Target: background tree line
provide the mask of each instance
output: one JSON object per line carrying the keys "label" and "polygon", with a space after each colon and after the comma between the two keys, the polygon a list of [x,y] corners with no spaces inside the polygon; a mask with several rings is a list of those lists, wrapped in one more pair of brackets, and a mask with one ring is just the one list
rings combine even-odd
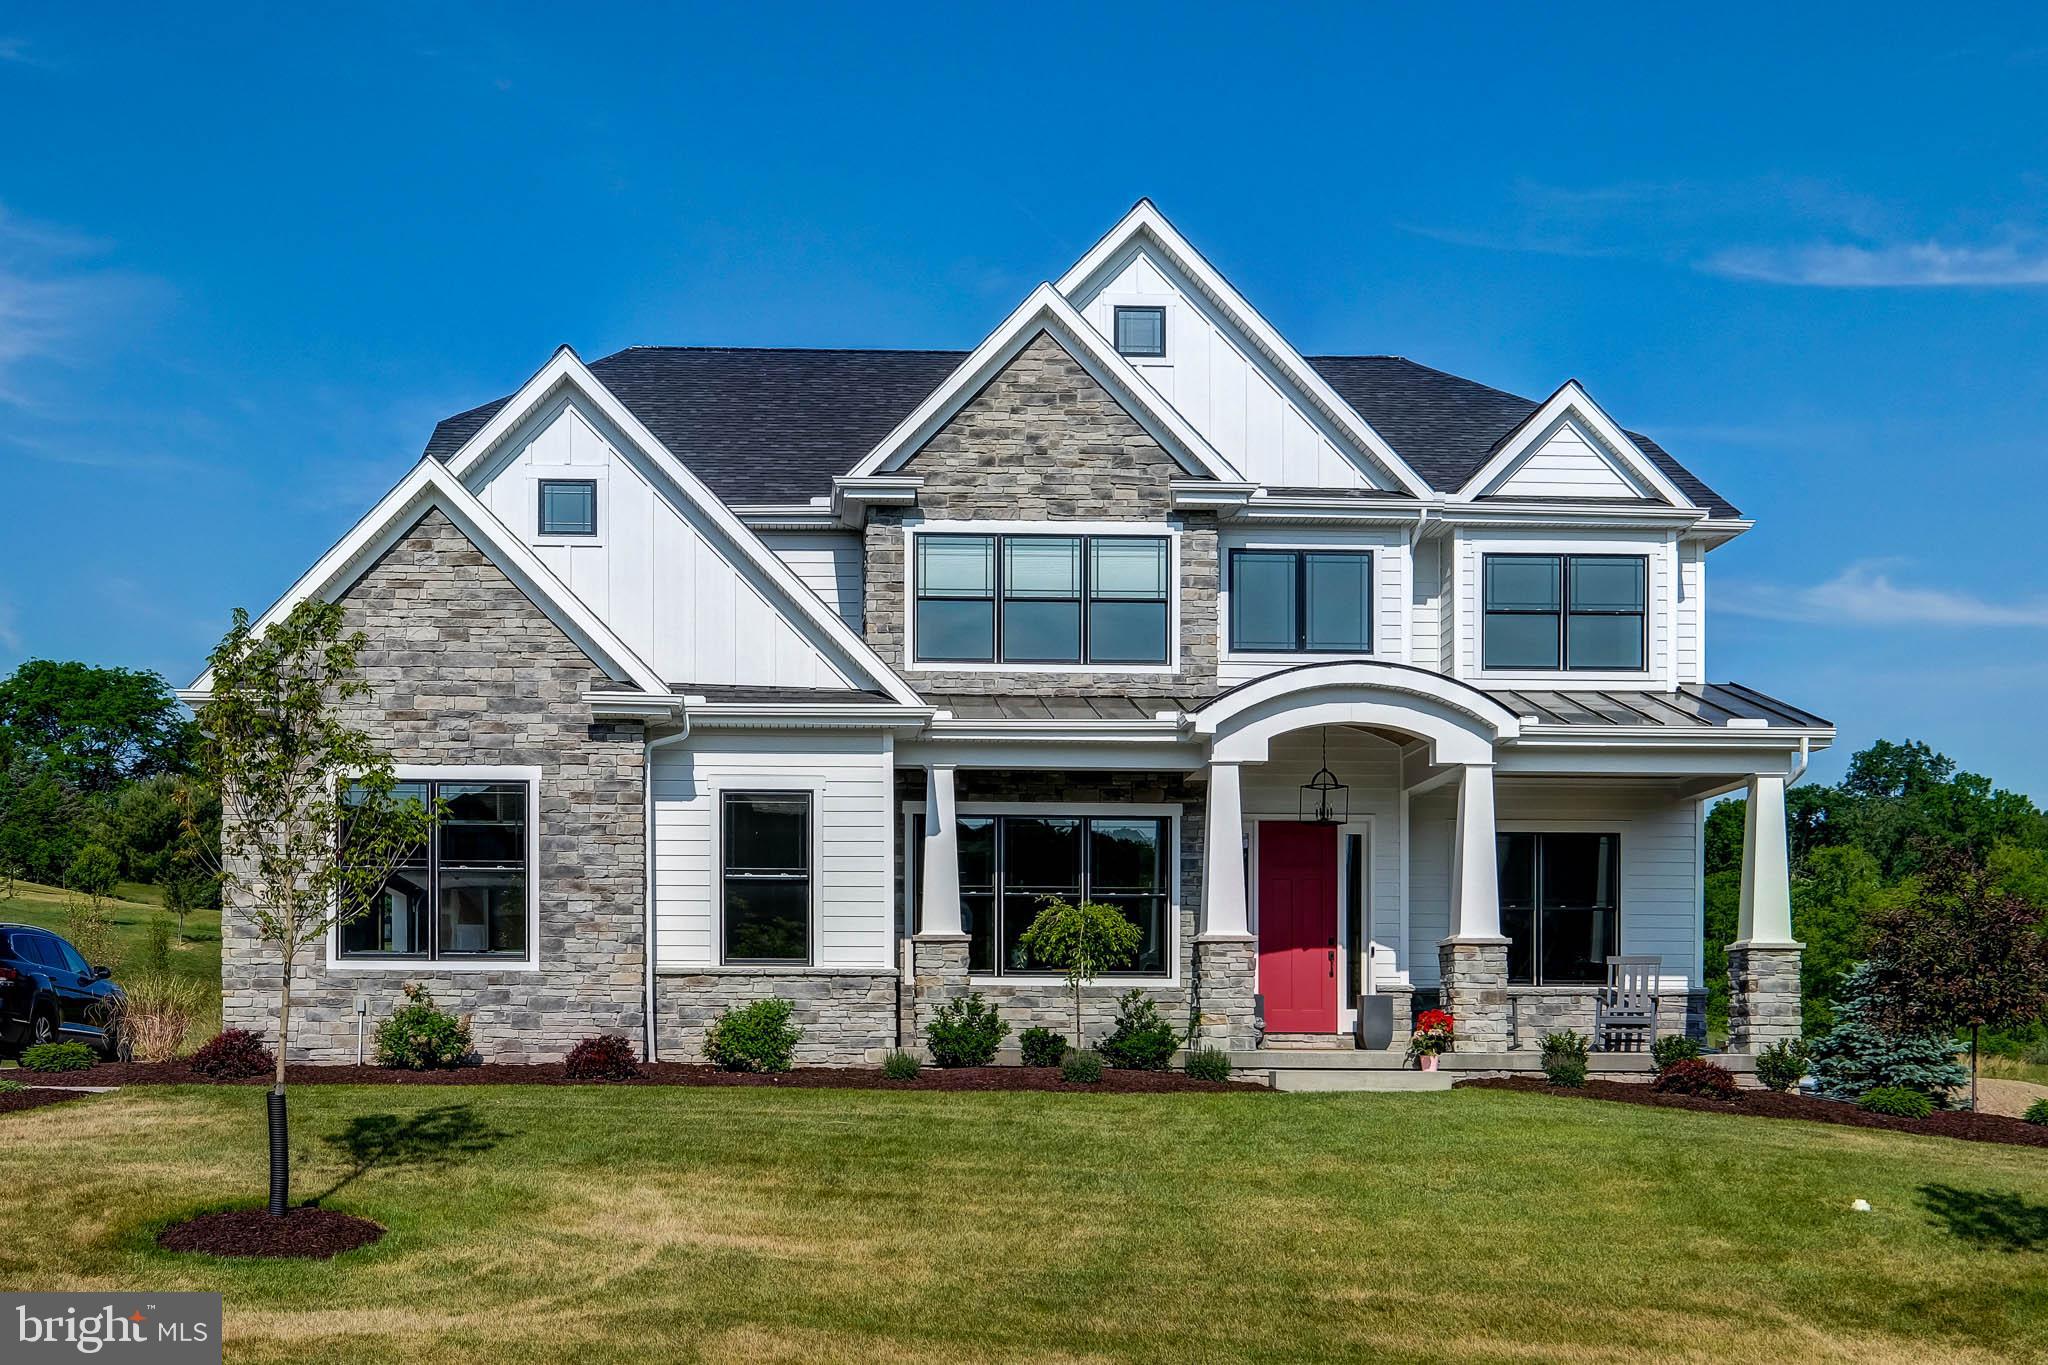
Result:
{"label": "background tree line", "polygon": [[[1806,1033],[1815,1037],[1830,1027],[1845,976],[1871,953],[1874,924],[1883,913],[1921,898],[1927,878],[1954,852],[1985,870],[1993,890],[2048,907],[2048,817],[2025,795],[1996,787],[1990,778],[1959,770],[1953,761],[1920,741],[1879,741],[1854,755],[1839,785],[1797,785],[1786,792],[1794,934],[1805,946],[1802,975]],[[1725,1018],[1727,988],[1725,947],[1737,930],[1745,801],[1731,798],[1712,807],[1706,822],[1705,864],[1706,972],[1710,993],[1709,1019],[1718,1027]],[[1986,1034],[1987,1050],[2025,1052],[2048,1048],[2048,1027],[2037,1024],[2018,1034]]]}

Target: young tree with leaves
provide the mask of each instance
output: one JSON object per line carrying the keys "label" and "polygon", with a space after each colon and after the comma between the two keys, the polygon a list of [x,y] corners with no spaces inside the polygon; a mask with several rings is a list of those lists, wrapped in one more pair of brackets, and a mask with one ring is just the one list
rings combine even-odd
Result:
{"label": "young tree with leaves", "polygon": [[[260,633],[238,608],[231,629],[209,657],[212,692],[201,708],[200,762],[221,804],[221,828],[217,866],[225,906],[275,952],[281,969],[274,1084],[268,1103],[270,1139],[269,1213],[285,1216],[289,1185],[285,1077],[291,1018],[291,987],[300,956],[336,926],[353,920],[376,904],[393,869],[428,838],[435,815],[415,801],[398,799],[391,761],[367,735],[346,722],[342,706],[371,692],[356,667],[366,636],[347,632],[340,605],[308,600]],[[203,815],[188,789],[186,824],[196,829]]]}
{"label": "young tree with leaves", "polygon": [[1101,972],[1130,963],[1142,942],[1141,930],[1114,906],[1086,901],[1076,904],[1059,897],[1048,897],[1042,909],[1020,937],[1020,944],[1033,959],[1064,971],[1073,995],[1075,1012],[1075,1048],[1083,1048],[1082,986]]}
{"label": "young tree with leaves", "polygon": [[1955,1031],[1969,1029],[1971,1109],[1977,1108],[1980,1031],[2024,1027],[2048,1012],[2048,937],[2044,937],[2042,907],[1998,886],[1993,873],[1965,848],[1928,849],[1914,893],[1878,913],[1873,920],[1871,983],[1880,1021],[1895,1032]]}

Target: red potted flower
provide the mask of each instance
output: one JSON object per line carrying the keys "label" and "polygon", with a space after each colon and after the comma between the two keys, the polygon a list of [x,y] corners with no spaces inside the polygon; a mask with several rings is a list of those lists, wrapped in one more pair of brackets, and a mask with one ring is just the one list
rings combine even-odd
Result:
{"label": "red potted flower", "polygon": [[1431,1009],[1423,1012],[1419,1017],[1409,1045],[1409,1054],[1417,1058],[1419,1069],[1426,1071],[1437,1071],[1439,1055],[1450,1048],[1454,1040],[1455,1027],[1453,1018],[1450,1013],[1441,1009]]}

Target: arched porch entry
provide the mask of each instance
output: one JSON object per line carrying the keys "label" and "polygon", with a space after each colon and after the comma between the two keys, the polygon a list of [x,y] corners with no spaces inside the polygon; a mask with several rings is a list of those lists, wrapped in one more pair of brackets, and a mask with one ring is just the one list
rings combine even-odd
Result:
{"label": "arched porch entry", "polygon": [[[1445,999],[1474,1043],[1506,1031],[1505,950],[1499,919],[1493,804],[1494,748],[1520,734],[1520,719],[1486,694],[1454,679],[1397,664],[1348,662],[1306,666],[1267,676],[1223,694],[1193,714],[1194,728],[1209,744],[1203,915],[1198,949],[1221,968],[1232,962],[1264,998],[1268,1037],[1327,1034],[1350,1028],[1357,996],[1370,990],[1407,995],[1409,948],[1406,795],[1455,782],[1457,825],[1448,875],[1449,922],[1437,936]],[[1335,824],[1302,819],[1297,791],[1328,754],[1329,765],[1349,788],[1349,811]]]}

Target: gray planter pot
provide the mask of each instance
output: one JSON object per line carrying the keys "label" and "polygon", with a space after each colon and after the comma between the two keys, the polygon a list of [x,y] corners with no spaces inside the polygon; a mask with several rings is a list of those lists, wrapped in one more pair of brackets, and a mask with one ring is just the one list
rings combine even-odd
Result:
{"label": "gray planter pot", "polygon": [[1356,1043],[1358,1048],[1368,1050],[1382,1050],[1391,1046],[1394,1026],[1393,995],[1362,995],[1358,1000]]}

